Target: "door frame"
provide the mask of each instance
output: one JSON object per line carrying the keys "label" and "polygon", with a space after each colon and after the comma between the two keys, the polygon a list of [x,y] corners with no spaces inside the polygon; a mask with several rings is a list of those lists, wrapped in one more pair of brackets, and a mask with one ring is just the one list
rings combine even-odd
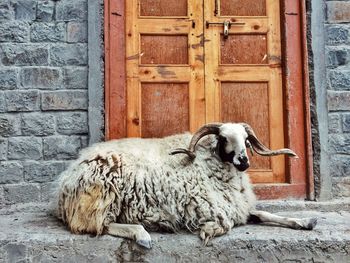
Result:
{"label": "door frame", "polygon": [[[310,99],[308,77],[308,62],[306,32],[306,9],[304,0],[281,0],[281,23],[282,53],[282,69],[284,89],[285,127],[285,137],[289,139],[286,145],[298,153],[299,159],[286,158],[286,174],[289,183],[277,184],[265,184],[253,185],[259,199],[314,199],[311,129],[310,108]],[[126,96],[126,70],[125,45],[126,41],[125,22],[125,1],[104,0],[104,20],[105,68],[105,136],[106,140],[126,137],[126,109],[127,105]]]}

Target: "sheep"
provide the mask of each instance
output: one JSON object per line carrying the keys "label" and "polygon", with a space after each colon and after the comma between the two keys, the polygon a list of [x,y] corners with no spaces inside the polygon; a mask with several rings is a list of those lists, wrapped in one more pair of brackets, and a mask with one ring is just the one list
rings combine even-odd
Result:
{"label": "sheep", "polygon": [[83,150],[79,158],[75,161],[60,175],[57,200],[57,215],[73,233],[89,233],[97,235],[105,234],[132,239],[145,248],[151,248],[152,242],[148,231],[166,231],[175,232],[182,229],[199,234],[205,245],[214,237],[226,234],[232,227],[245,224],[249,221],[258,222],[270,222],[297,229],[313,229],[317,222],[316,218],[287,218],[256,210],[255,205],[256,199],[246,171],[250,164],[247,153],[247,148],[263,156],[269,156],[281,154],[297,156],[291,149],[270,150],[259,141],[251,127],[245,123],[213,123],[202,126],[193,136],[187,133],[156,139],[127,138],[99,143]]}

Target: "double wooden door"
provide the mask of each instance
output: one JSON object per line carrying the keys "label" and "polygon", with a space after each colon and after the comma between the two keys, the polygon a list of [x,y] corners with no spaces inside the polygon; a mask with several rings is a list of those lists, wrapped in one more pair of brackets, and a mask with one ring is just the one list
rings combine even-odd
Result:
{"label": "double wooden door", "polygon": [[[260,139],[268,146],[274,149],[284,147],[283,92],[281,73],[280,9],[279,0],[200,0],[196,1],[182,0],[129,0],[125,2],[126,87],[126,128],[128,137],[160,137],[187,131],[195,132],[201,125],[211,122],[246,122],[251,125]],[[285,161],[283,156],[269,158],[253,156],[250,174],[255,183],[285,182]]]}

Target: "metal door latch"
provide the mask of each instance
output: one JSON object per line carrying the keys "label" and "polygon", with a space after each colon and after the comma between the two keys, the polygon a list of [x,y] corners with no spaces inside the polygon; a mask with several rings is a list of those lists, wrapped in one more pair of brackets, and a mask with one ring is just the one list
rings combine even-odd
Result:
{"label": "metal door latch", "polygon": [[212,22],[206,21],[206,28],[209,28],[210,25],[223,25],[224,27],[223,31],[224,37],[224,39],[227,39],[229,34],[229,30],[231,27],[232,26],[236,26],[245,25],[245,23],[243,22],[232,22],[229,20],[227,20],[223,22]]}

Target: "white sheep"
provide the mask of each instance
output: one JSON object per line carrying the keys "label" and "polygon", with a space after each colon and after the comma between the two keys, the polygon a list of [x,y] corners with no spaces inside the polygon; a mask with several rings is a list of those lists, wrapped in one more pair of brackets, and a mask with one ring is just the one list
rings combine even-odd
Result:
{"label": "white sheep", "polygon": [[[192,136],[188,133],[157,139],[126,138],[96,144],[83,150],[78,160],[71,164],[69,168],[61,174],[58,192],[58,216],[69,228],[74,233],[91,233],[99,235],[103,233],[133,239],[139,244],[147,248],[151,248],[151,237],[145,229],[153,231],[161,230],[174,231],[181,229],[197,232],[205,244],[213,237],[225,234],[234,226],[246,224],[249,219],[255,222],[271,222],[297,229],[313,229],[317,222],[315,218],[307,219],[286,218],[255,210],[255,198],[249,178],[245,171],[249,166],[246,146],[259,154],[268,156],[280,154],[296,155],[290,149],[284,149],[273,151],[268,149],[258,140],[250,126],[244,123],[239,124],[229,123],[215,123],[205,125]],[[185,147],[189,145],[189,149],[179,148],[172,151],[175,147]],[[197,145],[198,141],[207,134],[208,136]]]}

